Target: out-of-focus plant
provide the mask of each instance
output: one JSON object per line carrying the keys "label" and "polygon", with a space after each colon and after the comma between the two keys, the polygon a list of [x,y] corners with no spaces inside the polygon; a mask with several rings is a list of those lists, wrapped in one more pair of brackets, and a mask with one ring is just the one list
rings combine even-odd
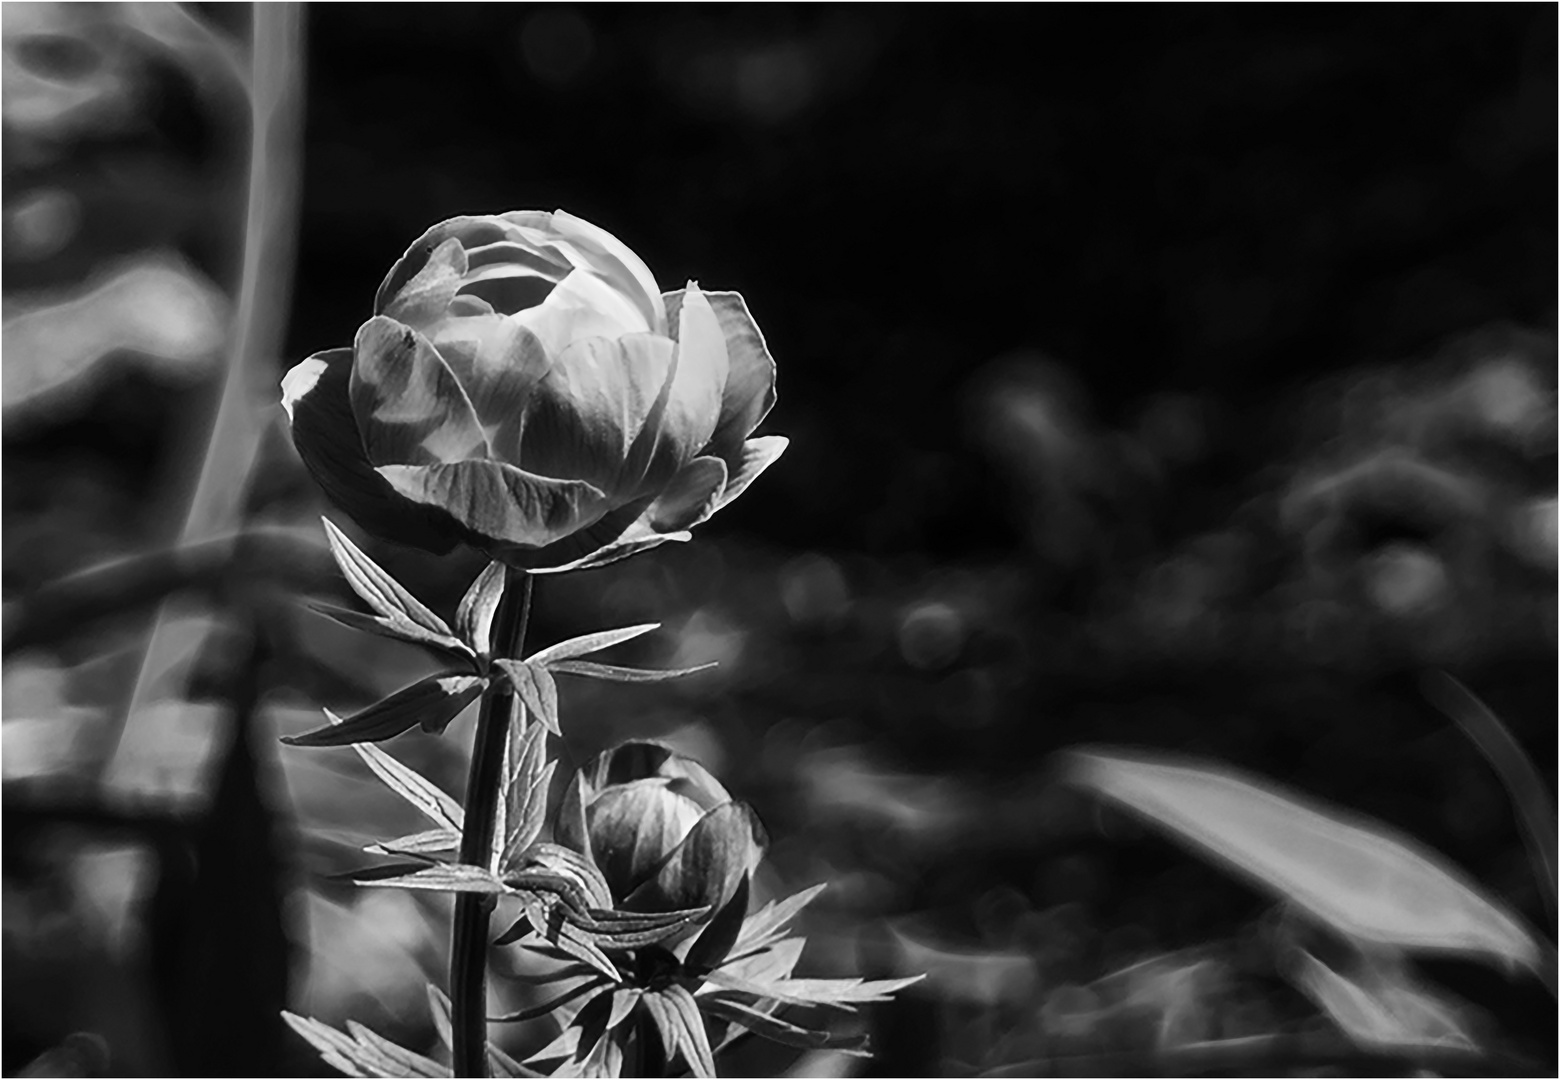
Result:
{"label": "out-of-focus plant", "polygon": [[[1413,971],[1412,956],[1457,956],[1495,964],[1511,976],[1523,971],[1556,992],[1556,946],[1438,853],[1389,827],[1217,764],[1101,748],[1082,748],[1068,752],[1061,772],[1066,782],[1127,810],[1193,851],[1222,865],[1280,901],[1287,914],[1277,938],[1279,968],[1363,1054],[1382,1054],[1428,1068],[1469,1067],[1483,1057],[1534,1068],[1467,1023],[1464,1009]],[[1512,795],[1552,917],[1556,884],[1554,808],[1534,769],[1493,714],[1450,677],[1435,675],[1426,690],[1476,741]],[[1238,1047],[1198,1043],[1166,1048],[1189,1060],[1229,1052],[1239,1061]]]}
{"label": "out-of-focus plant", "polygon": [[[687,289],[662,295],[640,258],[607,232],[560,211],[452,219],[428,231],[390,272],[353,347],[314,355],[286,375],[283,400],[300,454],[328,495],[362,525],[386,538],[441,552],[464,540],[495,558],[462,597],[452,625],[424,605],[327,521],[331,552],[369,613],[327,607],[322,613],[348,626],[409,642],[437,654],[448,666],[349,717],[283,740],[300,746],[353,746],[380,778],[430,818],[435,828],[371,845],[402,861],[365,875],[364,884],[457,893],[448,1009],[433,995],[457,1076],[529,1073],[487,1042],[486,985],[489,919],[498,902],[514,903],[520,915],[502,937],[545,963],[557,996],[505,1020],[557,1019],[565,1029],[536,1059],[562,1058],[560,1074],[661,1074],[678,1059],[698,1075],[714,1075],[714,1050],[747,1029],[791,1045],[861,1050],[862,1041],[776,1017],[782,1005],[879,1001],[909,981],[792,979],[802,942],[782,930],[817,890],[748,913],[752,874],[765,848],[757,818],[700,766],[653,744],[632,743],[604,754],[578,773],[547,841],[546,810],[555,765],[546,744],[559,730],[557,675],[644,683],[703,670],[651,671],[603,663],[586,657],[656,629],[655,623],[584,635],[523,655],[534,571],[597,566],[678,538],[740,493],[787,445],[782,437],[747,438],[774,402],[774,365],[740,295]],[[476,700],[481,705],[464,806],[372,744],[417,727],[437,734]],[[346,1034],[289,1013],[288,1021],[334,1065],[353,1075],[444,1074],[443,1067],[353,1025]]]}

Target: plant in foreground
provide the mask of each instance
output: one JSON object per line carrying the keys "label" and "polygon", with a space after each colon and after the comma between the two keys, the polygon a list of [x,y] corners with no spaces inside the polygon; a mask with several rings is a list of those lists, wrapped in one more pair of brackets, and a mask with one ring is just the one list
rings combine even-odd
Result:
{"label": "plant in foreground", "polygon": [[[370,846],[395,862],[364,873],[360,884],[456,893],[449,997],[429,992],[457,1076],[536,1074],[486,1042],[485,987],[491,913],[500,909],[513,920],[496,944],[519,948],[557,993],[506,1022],[554,1019],[562,1033],[535,1056],[563,1075],[661,1074],[677,1063],[702,1076],[715,1075],[714,1052],[747,1030],[790,1045],[863,1051],[865,1041],[778,1017],[783,1006],[824,1004],[846,1012],[915,980],[793,979],[803,942],[784,929],[822,886],[748,912],[753,872],[766,846],[757,817],[699,765],[651,743],[632,743],[601,755],[577,774],[553,823],[547,816],[554,765],[546,740],[559,734],[557,675],[635,682],[666,680],[702,670],[647,671],[588,660],[592,654],[656,629],[655,623],[585,635],[523,655],[533,571],[595,567],[678,538],[742,492],[786,447],[784,437],[748,437],[774,402],[774,365],[740,295],[687,289],[661,295],[643,262],[610,234],[562,212],[456,218],[430,229],[391,270],[353,347],[313,355],[286,375],[283,399],[299,454],[330,497],[372,533],[439,552],[466,541],[495,559],[460,600],[453,626],[416,599],[327,520],[328,542],[349,584],[371,611],[317,608],[345,625],[423,646],[450,665],[351,716],[284,740],[303,747],[352,746],[372,770],[429,818],[432,828]],[[481,703],[465,806],[373,744],[417,727],[438,734],[473,701]],[[289,1013],[286,1019],[334,1065],[352,1075],[448,1075],[450,1071],[353,1023],[346,1034]]]}

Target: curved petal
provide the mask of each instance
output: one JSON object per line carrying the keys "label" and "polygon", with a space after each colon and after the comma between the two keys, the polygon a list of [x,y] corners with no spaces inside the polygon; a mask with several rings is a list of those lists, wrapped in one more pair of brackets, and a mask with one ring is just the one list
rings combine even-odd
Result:
{"label": "curved petal", "polygon": [[[728,353],[729,371],[722,398],[720,418],[707,450],[725,459],[734,470],[742,441],[755,429],[771,409],[776,399],[776,366],[760,331],[740,293],[708,291],[703,293],[715,313],[725,337]],[[676,338],[683,302],[683,289],[664,295],[670,334]]]}
{"label": "curved petal", "polygon": [[549,372],[549,359],[539,340],[514,320],[493,315],[468,318],[448,318],[440,322],[432,342],[467,395],[495,459],[518,462],[527,404],[536,385]]}
{"label": "curved petal", "polygon": [[679,910],[691,907],[710,906],[718,909],[735,891],[744,876],[755,868],[766,844],[763,828],[753,811],[743,803],[727,803],[705,814],[653,876],[623,900],[622,908],[633,911]]}
{"label": "curved petal", "polygon": [[587,779],[587,789],[592,793],[600,791],[611,785],[658,777],[681,782],[689,786],[680,789],[707,811],[732,800],[731,796],[715,777],[696,762],[659,743],[640,740],[628,742],[598,754],[581,771]]}
{"label": "curved petal", "polygon": [[438,223],[431,227],[409,247],[388,273],[377,291],[373,309],[375,314],[383,314],[399,291],[420,272],[434,251],[447,240],[453,238],[459,240],[464,248],[470,249],[509,238],[509,226],[501,219],[488,216],[458,216]]}
{"label": "curved petal", "polygon": [[596,862],[617,897],[625,897],[641,884],[683,840],[704,814],[699,805],[671,790],[669,780],[655,777],[609,787],[594,799],[587,811],[592,848]]}
{"label": "curved petal", "polygon": [[651,331],[662,332],[666,324],[665,310],[655,278],[646,265],[629,247],[608,231],[560,209],[551,214],[551,224],[554,230],[593,257],[591,263],[593,270],[625,295],[631,298],[643,314]]}
{"label": "curved petal", "polygon": [[374,316],[360,328],[354,347],[354,359],[349,390],[352,409],[367,457],[376,465],[424,465],[487,457],[489,447],[470,400],[442,357],[423,334],[386,316]]}
{"label": "curved petal", "polygon": [[654,430],[654,442],[649,451],[644,483],[647,488],[658,489],[666,484],[708,443],[718,420],[729,365],[724,337],[714,312],[692,281],[685,290],[681,311],[675,370]]}
{"label": "curved petal", "polygon": [[789,438],[782,436],[762,436],[748,440],[741,448],[738,468],[732,473],[710,512],[711,514],[727,505],[743,493],[753,480],[778,459],[789,444]]}
{"label": "curved petal", "polygon": [[445,313],[461,286],[462,277],[468,272],[466,254],[459,240],[452,237],[444,241],[433,250],[421,268],[389,299],[384,314],[404,324],[421,329]]}
{"label": "curved petal", "polygon": [[389,540],[414,546],[439,554],[449,551],[460,539],[460,534],[444,516],[403,498],[374,468],[363,448],[348,397],[353,350],[342,348],[315,354],[292,368],[283,379],[283,407],[287,412],[294,444],[307,469],[329,498],[368,532]]}
{"label": "curved petal", "polygon": [[[490,550],[491,556],[510,565],[536,573],[549,573],[603,564],[599,558],[606,551],[615,549],[625,542],[626,530],[637,527],[647,515],[650,499],[642,499],[609,511],[594,523],[544,547],[498,547]],[[673,538],[689,539],[691,534],[684,533],[671,536],[656,535],[654,544]]]}
{"label": "curved petal", "polygon": [[585,338],[598,337],[614,340],[628,334],[649,332],[650,328],[640,314],[624,296],[587,271],[576,270],[560,281],[540,304],[517,314],[513,317],[538,337],[551,355],[557,356],[571,344]]}
{"label": "curved petal", "polygon": [[598,489],[582,481],[566,481],[537,476],[501,462],[476,460],[420,466],[385,466],[376,470],[399,492],[411,501],[443,510],[485,542],[539,547],[595,522],[604,511],[606,499]]}
{"label": "curved petal", "polygon": [[678,473],[649,508],[650,527],[658,533],[667,533],[692,528],[713,513],[727,484],[727,466],[719,457],[697,457]]}
{"label": "curved petal", "polygon": [[629,455],[652,413],[673,370],[676,348],[669,339],[649,334],[633,334],[613,340],[591,338],[575,341],[554,357],[548,373],[537,384],[529,402],[517,462],[537,475],[584,479],[613,494],[619,490]]}

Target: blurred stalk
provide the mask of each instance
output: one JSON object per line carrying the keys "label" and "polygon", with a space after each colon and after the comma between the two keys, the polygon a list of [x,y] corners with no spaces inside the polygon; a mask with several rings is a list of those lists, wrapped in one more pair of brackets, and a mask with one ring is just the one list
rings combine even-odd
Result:
{"label": "blurred stalk", "polygon": [[[274,364],[289,301],[297,221],[303,87],[302,14],[297,2],[252,4],[253,19],[250,150],[242,270],[236,318],[219,401],[178,541],[180,546],[203,542],[234,531],[239,525],[265,422],[264,402],[273,397]],[[201,643],[182,638],[171,619],[172,603],[165,600],[155,616],[128,701],[105,736],[101,778],[114,790],[133,785],[129,763],[138,758],[131,719],[154,697],[171,671]]]}
{"label": "blurred stalk", "polygon": [[[495,902],[491,894],[459,893],[456,899],[450,958],[453,1041],[453,1074],[457,1077],[487,1077],[486,968],[489,920]],[[508,680],[495,680],[482,699],[466,789],[460,862],[490,869],[501,774],[512,708],[523,722],[524,713]],[[505,589],[493,625],[494,657],[520,658],[529,617],[534,580],[529,573],[511,568],[506,571]]]}

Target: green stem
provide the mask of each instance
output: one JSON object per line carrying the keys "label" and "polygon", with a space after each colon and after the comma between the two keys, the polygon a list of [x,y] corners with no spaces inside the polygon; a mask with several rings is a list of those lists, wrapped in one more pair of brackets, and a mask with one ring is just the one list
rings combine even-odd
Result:
{"label": "green stem", "polygon": [[[489,920],[495,901],[488,895],[461,892],[456,899],[451,951],[451,990],[453,1038],[453,1072],[456,1077],[487,1077],[486,962]],[[511,709],[524,709],[515,701],[510,683],[496,679],[482,699],[467,784],[460,862],[489,868],[490,864],[502,764],[506,748]],[[508,569],[504,592],[493,626],[494,657],[518,658],[522,650],[531,603],[533,579],[526,571]]]}

